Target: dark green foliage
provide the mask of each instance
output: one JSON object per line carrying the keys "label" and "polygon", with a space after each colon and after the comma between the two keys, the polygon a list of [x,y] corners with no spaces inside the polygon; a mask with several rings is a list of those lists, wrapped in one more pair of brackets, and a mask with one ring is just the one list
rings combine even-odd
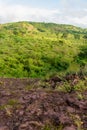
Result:
{"label": "dark green foliage", "polygon": [[75,57],[76,62],[79,64],[80,68],[79,74],[81,75],[85,75],[83,74],[87,75],[87,45],[85,45],[83,44],[80,48],[81,51],[78,53],[77,57]]}
{"label": "dark green foliage", "polygon": [[81,51],[78,55],[79,58],[82,59],[83,59],[87,60],[87,45],[83,46],[82,45]]}
{"label": "dark green foliage", "polygon": [[[87,43],[84,36],[85,36],[87,31],[86,29],[82,29],[74,26],[68,25],[61,25],[50,23],[44,23],[24,22],[20,22],[16,23],[12,23],[0,25],[0,76],[3,77],[40,77],[49,76],[55,73],[58,74],[62,73],[63,74],[70,72],[79,71],[80,69],[80,64],[83,63],[86,65],[87,60],[86,55],[87,57],[87,46],[86,46]],[[81,46],[85,45],[84,47]]]}
{"label": "dark green foliage", "polygon": [[83,35],[83,38],[86,39],[87,39],[87,34]]}
{"label": "dark green foliage", "polygon": [[80,47],[80,51],[81,50],[78,54],[76,58],[78,63],[80,63],[82,65],[87,65],[87,45],[84,45]]}

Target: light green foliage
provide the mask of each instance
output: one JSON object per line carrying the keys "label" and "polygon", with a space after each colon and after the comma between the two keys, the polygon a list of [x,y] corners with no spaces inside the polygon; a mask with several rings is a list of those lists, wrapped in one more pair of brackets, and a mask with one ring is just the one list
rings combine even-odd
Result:
{"label": "light green foliage", "polygon": [[53,73],[59,74],[60,73],[64,74],[68,72],[79,72],[82,66],[80,66],[84,63],[86,68],[87,64],[87,57],[86,59],[87,47],[86,36],[87,30],[76,27],[69,25],[61,25],[50,23],[44,23],[24,22],[20,22],[16,23],[12,23],[0,25],[0,76],[3,77],[45,77]]}
{"label": "light green foliage", "polygon": [[[72,85],[73,81],[72,80],[72,84],[70,81],[70,83],[66,81],[67,82],[62,83],[64,84],[60,86],[56,86],[57,90],[66,92],[70,92],[75,91],[79,92],[79,94],[81,93],[80,92],[87,90],[87,86],[86,81],[87,83],[86,79],[84,80],[79,80],[79,81],[76,85]],[[79,95],[78,94],[78,98],[81,98],[81,95]]]}

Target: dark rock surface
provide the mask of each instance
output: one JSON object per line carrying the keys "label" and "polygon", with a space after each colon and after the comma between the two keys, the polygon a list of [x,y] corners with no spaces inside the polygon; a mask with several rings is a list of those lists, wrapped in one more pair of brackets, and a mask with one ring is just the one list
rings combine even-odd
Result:
{"label": "dark rock surface", "polygon": [[48,124],[48,125],[56,127],[62,126],[62,129],[65,130],[75,130],[80,129],[87,130],[87,91],[83,92],[82,94],[83,94],[85,98],[81,100],[78,99],[77,94],[76,92],[70,93],[69,93],[54,91],[37,90],[26,90],[25,87],[30,84],[34,82],[38,82],[39,81],[35,79],[35,81],[26,79],[0,79],[0,130],[43,130],[44,126]]}

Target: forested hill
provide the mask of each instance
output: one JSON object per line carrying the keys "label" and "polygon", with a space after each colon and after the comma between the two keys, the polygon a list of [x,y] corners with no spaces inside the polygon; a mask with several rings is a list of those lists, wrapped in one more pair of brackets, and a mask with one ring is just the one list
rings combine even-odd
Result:
{"label": "forested hill", "polygon": [[18,22],[16,23],[1,24],[0,27],[0,77],[48,77],[52,75],[64,75],[68,73],[80,73],[81,70],[81,72],[86,74],[87,72],[87,29],[84,29],[70,25],[57,24],[51,23],[46,23],[26,22]]}
{"label": "forested hill", "polygon": [[32,25],[38,29],[42,29],[43,31],[47,31],[48,30],[55,33],[58,33],[58,31],[64,33],[64,32],[67,33],[79,33],[79,34],[83,33],[87,33],[87,29],[82,29],[82,28],[71,25],[62,24],[48,23],[42,23],[30,22]]}

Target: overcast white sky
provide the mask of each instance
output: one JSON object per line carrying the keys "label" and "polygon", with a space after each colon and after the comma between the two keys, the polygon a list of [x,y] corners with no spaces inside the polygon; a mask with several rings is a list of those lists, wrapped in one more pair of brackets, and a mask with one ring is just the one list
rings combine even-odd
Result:
{"label": "overcast white sky", "polygon": [[16,22],[19,21],[30,21],[47,22],[52,22],[57,23],[70,24],[78,26],[85,27],[87,28],[87,0],[0,0],[0,23]]}

